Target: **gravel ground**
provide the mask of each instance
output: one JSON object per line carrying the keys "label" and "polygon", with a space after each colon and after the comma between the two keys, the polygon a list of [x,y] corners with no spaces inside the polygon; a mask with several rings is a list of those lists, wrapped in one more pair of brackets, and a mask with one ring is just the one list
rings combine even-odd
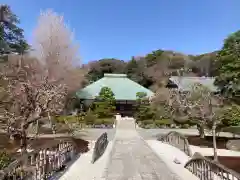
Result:
{"label": "gravel ground", "polygon": [[[138,128],[136,129],[140,136],[145,140],[155,140],[158,135],[161,135],[169,133],[171,131],[176,131],[186,135],[198,135],[198,131],[195,129],[144,129]],[[107,132],[109,140],[112,140],[114,137],[116,130],[115,128],[111,129],[94,129],[88,128],[90,129],[84,129],[77,132],[75,132],[75,136],[82,139],[87,140],[97,140],[97,139],[102,133]],[[220,136],[231,137],[233,137],[233,135],[229,133],[225,133],[224,132],[220,133]]]}
{"label": "gravel ground", "polygon": [[115,128],[111,129],[92,129],[88,128],[90,129],[79,130],[81,131],[75,132],[75,136],[82,139],[87,140],[91,140],[89,141],[95,140],[103,134],[101,133],[107,132],[108,138],[110,142],[113,138],[115,134],[116,130]]}

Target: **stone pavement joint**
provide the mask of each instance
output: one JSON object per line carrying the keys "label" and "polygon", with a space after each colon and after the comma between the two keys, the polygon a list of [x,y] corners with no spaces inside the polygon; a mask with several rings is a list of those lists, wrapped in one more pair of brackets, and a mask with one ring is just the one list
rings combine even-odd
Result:
{"label": "stone pavement joint", "polygon": [[102,179],[109,180],[180,180],[181,178],[172,172],[167,166],[152,150],[148,145],[139,135],[136,131],[135,127],[134,120],[121,120],[123,121],[118,121],[117,126],[113,147],[112,151],[110,155],[108,165],[103,175]]}

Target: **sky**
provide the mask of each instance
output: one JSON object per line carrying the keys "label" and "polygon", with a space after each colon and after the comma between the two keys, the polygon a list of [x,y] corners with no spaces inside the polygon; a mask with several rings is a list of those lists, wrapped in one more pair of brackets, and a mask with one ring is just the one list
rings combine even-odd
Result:
{"label": "sky", "polygon": [[20,26],[24,29],[26,38],[30,43],[32,39],[32,32],[35,27],[41,10],[51,9],[60,14],[64,15],[65,22],[69,25],[74,32],[76,41],[80,45],[79,53],[83,63],[104,58],[115,58],[123,60],[129,60],[133,56],[142,56],[153,51],[158,49],[171,50],[194,55],[209,52],[220,49],[223,44],[223,40],[230,34],[240,29],[240,0],[67,0],[0,0],[0,4],[9,4],[15,14],[20,18],[21,22]]}

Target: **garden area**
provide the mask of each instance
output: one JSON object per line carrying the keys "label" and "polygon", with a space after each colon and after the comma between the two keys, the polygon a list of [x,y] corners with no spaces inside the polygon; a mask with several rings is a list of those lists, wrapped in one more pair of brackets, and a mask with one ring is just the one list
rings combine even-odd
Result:
{"label": "garden area", "polygon": [[61,116],[55,117],[55,122],[58,124],[68,125],[71,129],[71,126],[73,129],[80,130],[86,128],[113,128],[115,123],[115,119],[113,117],[99,118],[92,112],[90,110],[89,112],[83,113],[81,113],[77,115],[65,116]]}
{"label": "garden area", "polygon": [[99,93],[91,104],[87,106],[84,106],[85,111],[82,110],[75,115],[67,116],[61,116],[55,117],[55,121],[59,123],[63,123],[67,124],[71,126],[76,126],[75,128],[79,129],[84,128],[113,128],[115,123],[115,108],[116,110],[115,101],[115,96],[111,89],[108,87],[102,87]]}
{"label": "garden area", "polygon": [[[190,128],[194,128],[198,131],[198,135],[187,136],[190,145],[208,148],[213,148],[214,156],[213,160],[217,161],[218,157],[216,149],[240,150],[240,140],[239,136],[234,137],[234,135],[226,137],[227,136],[218,136],[218,133],[228,130],[227,132],[238,134],[237,130],[233,131],[233,127],[240,127],[240,106],[237,104],[230,101],[219,94],[215,94],[205,87],[200,84],[194,84],[189,92],[181,92],[175,89],[162,88],[161,91],[156,93],[154,97],[149,98],[143,93],[138,94],[137,109],[135,117],[139,126],[146,129],[161,128],[181,128],[185,129]],[[228,164],[233,161],[233,157],[230,159],[226,158],[220,160]],[[236,162],[240,159],[235,157]]]}

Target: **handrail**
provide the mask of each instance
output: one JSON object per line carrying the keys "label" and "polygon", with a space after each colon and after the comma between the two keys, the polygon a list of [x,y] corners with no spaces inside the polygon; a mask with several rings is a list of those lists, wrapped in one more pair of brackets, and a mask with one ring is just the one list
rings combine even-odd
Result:
{"label": "handrail", "polygon": [[164,135],[159,137],[157,140],[164,142],[166,142],[175,147],[179,149],[185,153],[186,155],[191,156],[192,156],[192,153],[190,148],[189,143],[187,139],[184,135],[180,133],[175,131],[172,131]]}
{"label": "handrail", "polygon": [[0,180],[20,179],[23,180],[27,179],[36,180],[40,180],[45,179],[52,176],[56,172],[62,170],[66,165],[66,163],[72,160],[76,154],[76,145],[74,141],[70,138],[63,139],[58,139],[49,145],[48,143],[41,147],[36,149],[29,153],[27,153],[13,161],[9,166],[0,171]]}
{"label": "handrail", "polygon": [[200,153],[196,152],[190,160],[185,164],[185,168],[187,169],[195,175],[201,180],[211,180],[215,179],[228,180],[240,180],[240,174],[228,168],[217,162],[211,160],[201,155]]}

